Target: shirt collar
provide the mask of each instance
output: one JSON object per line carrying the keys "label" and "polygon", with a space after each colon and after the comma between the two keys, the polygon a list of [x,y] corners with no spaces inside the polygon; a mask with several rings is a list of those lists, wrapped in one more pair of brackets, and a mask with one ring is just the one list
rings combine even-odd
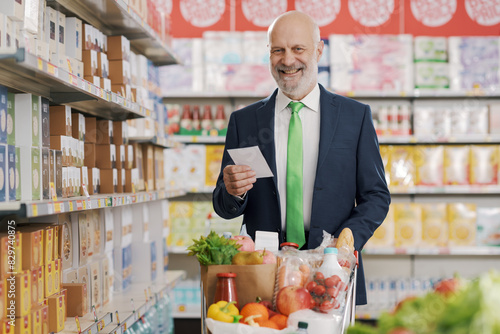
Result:
{"label": "shirt collar", "polygon": [[[320,85],[316,84],[312,91],[300,101],[309,109],[315,112],[319,112],[320,96],[320,91],[319,86]],[[287,108],[288,104],[292,101],[289,97],[285,96],[281,90],[282,89],[278,89],[278,93],[276,98],[277,104],[277,111],[280,112]]]}

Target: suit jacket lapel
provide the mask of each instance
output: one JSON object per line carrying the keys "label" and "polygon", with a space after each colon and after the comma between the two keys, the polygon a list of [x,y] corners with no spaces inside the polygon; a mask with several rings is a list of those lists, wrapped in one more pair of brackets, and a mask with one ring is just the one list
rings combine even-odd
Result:
{"label": "suit jacket lapel", "polygon": [[335,97],[335,95],[325,90],[323,86],[319,84],[320,88],[320,110],[321,114],[320,121],[320,133],[319,150],[317,170],[318,172],[327,155],[329,148],[332,143],[338,122],[339,112],[341,105]]}
{"label": "suit jacket lapel", "polygon": [[258,130],[257,134],[260,148],[273,174],[273,180],[276,190],[277,188],[277,171],[276,162],[275,141],[274,137],[275,109],[277,91],[276,89],[274,93],[263,101],[263,105],[258,109],[256,111]]}

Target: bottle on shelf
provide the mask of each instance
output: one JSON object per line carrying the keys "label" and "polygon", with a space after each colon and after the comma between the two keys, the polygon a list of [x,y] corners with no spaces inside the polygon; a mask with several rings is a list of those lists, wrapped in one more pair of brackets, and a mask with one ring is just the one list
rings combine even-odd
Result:
{"label": "bottle on shelf", "polygon": [[192,134],[195,135],[200,135],[201,133],[202,128],[201,127],[201,118],[200,109],[198,105],[194,105],[193,107],[192,120]]}
{"label": "bottle on shelf", "polygon": [[214,123],[214,128],[218,131],[218,135],[226,135],[227,131],[227,126],[224,107],[223,105],[217,105],[216,113]]}
{"label": "bottle on shelf", "polygon": [[190,135],[193,128],[192,120],[194,119],[192,117],[190,105],[185,105],[183,106],[183,110],[180,123],[180,134],[183,135]]}
{"label": "bottle on shelf", "polygon": [[213,123],[211,107],[210,105],[205,105],[203,114],[201,122],[202,135],[211,135],[211,131],[212,131],[214,126]]}

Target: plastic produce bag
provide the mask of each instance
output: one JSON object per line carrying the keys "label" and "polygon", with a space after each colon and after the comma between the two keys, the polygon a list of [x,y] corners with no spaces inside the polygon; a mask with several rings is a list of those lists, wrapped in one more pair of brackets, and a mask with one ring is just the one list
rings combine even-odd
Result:
{"label": "plastic produce bag", "polygon": [[238,323],[227,323],[214,320],[210,318],[206,318],[206,324],[208,328],[212,334],[290,334],[296,332],[296,327],[288,327],[282,330],[278,330],[270,328],[262,327],[253,327],[246,324]]}

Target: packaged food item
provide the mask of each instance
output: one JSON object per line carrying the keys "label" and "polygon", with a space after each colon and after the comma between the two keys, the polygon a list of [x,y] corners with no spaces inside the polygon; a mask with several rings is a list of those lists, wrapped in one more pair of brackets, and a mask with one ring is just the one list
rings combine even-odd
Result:
{"label": "packaged food item", "polygon": [[456,146],[446,146],[444,150],[444,185],[468,185],[469,183],[470,146],[466,145],[458,145]]}
{"label": "packaged food item", "polygon": [[476,238],[476,217],[477,219],[476,205],[469,203],[449,203],[447,207],[447,212],[449,227],[449,246],[474,246]]}
{"label": "packaged food item", "polygon": [[444,151],[444,147],[439,145],[417,145],[414,150],[414,157],[416,169],[416,185],[431,186],[441,186],[443,183],[443,169]]}
{"label": "packaged food item", "polygon": [[401,187],[405,188],[415,186],[415,166],[413,156],[413,147],[408,145],[402,145],[400,146],[392,146],[391,148],[389,169],[390,173],[391,187]]}
{"label": "packaged food item", "polygon": [[446,203],[427,203],[425,204],[421,204],[422,216],[422,246],[433,247],[443,247],[447,245],[448,239],[448,224],[446,218]]}
{"label": "packaged food item", "polygon": [[500,246],[500,208],[495,207],[493,208],[477,208],[477,233],[476,238],[478,246]]}
{"label": "packaged food item", "polygon": [[415,247],[419,245],[421,241],[421,209],[419,205],[414,203],[395,203],[394,206],[395,239],[395,247]]}
{"label": "packaged food item", "polygon": [[491,185],[498,184],[498,169],[499,153],[497,145],[470,145],[470,183],[476,185]]}
{"label": "packaged food item", "polygon": [[394,222],[394,205],[391,205],[388,212],[386,217],[382,224],[377,228],[372,236],[368,241],[366,245],[367,248],[376,247],[393,247],[395,239]]}

